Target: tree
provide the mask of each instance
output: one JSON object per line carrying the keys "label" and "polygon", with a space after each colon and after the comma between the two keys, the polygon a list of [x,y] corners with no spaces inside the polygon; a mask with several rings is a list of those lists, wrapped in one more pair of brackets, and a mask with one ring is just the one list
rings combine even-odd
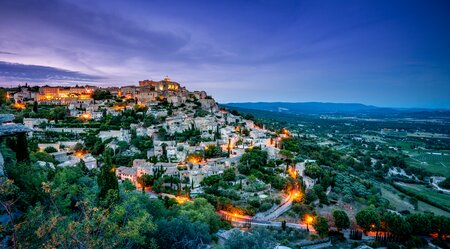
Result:
{"label": "tree", "polygon": [[51,146],[47,147],[44,149],[45,152],[50,154],[51,153],[57,152],[59,151],[55,148]]}
{"label": "tree", "polygon": [[81,169],[82,172],[86,175],[90,173],[90,171],[87,167],[85,161],[82,159],[81,158],[79,164],[78,162],[76,166]]}
{"label": "tree", "polygon": [[380,226],[380,217],[374,206],[370,206],[366,208],[361,210],[357,213],[355,218],[359,226],[366,232],[371,230],[378,229]]}
{"label": "tree", "polygon": [[206,147],[204,152],[205,158],[213,158],[220,157],[222,153],[221,148],[216,145],[212,144],[207,146]]}
{"label": "tree", "polygon": [[7,213],[9,220],[6,225],[3,232],[7,233],[11,230],[13,245],[14,243],[14,248],[17,248],[17,239],[16,228],[14,218],[15,204],[17,201],[18,196],[17,195],[19,192],[19,188],[13,184],[13,181],[9,179],[4,177],[0,177],[0,204],[3,210]]}
{"label": "tree", "polygon": [[22,207],[26,207],[33,203],[39,202],[43,198],[42,183],[46,181],[51,170],[47,168],[40,167],[28,162],[19,162],[15,164],[5,164],[5,172],[9,179],[14,180],[14,185],[20,188],[20,197],[21,197],[18,201],[18,205]]}
{"label": "tree", "polygon": [[80,143],[76,143],[73,149],[75,150],[73,151],[79,151],[83,150],[83,145]]}
{"label": "tree", "polygon": [[306,165],[305,170],[305,175],[309,176],[314,179],[318,179],[322,177],[324,173],[322,168],[318,165],[315,163],[310,163]]}
{"label": "tree", "polygon": [[317,217],[313,223],[313,226],[315,230],[316,230],[320,237],[326,237],[328,234],[329,227],[328,222],[326,218],[322,216],[317,216]]}
{"label": "tree", "polygon": [[216,130],[214,134],[214,140],[219,140],[221,137],[219,124],[218,126],[217,124],[216,129]]}
{"label": "tree", "polygon": [[411,232],[411,227],[409,223],[401,216],[395,213],[389,211],[384,213],[383,218],[383,222],[385,230],[401,238],[405,239],[410,236]]}
{"label": "tree", "polygon": [[271,248],[275,248],[277,244],[276,240],[270,232],[265,228],[258,227],[247,232],[243,232],[239,230],[234,230],[226,241],[225,240],[224,247],[226,249],[250,249]]}
{"label": "tree", "polygon": [[48,118],[56,121],[61,120],[62,120],[66,117],[67,113],[67,111],[66,107],[60,106],[59,106],[52,108],[51,111],[50,110]]}
{"label": "tree", "polygon": [[167,153],[167,146],[169,146],[165,143],[163,143],[161,144],[162,150],[162,154],[160,160],[162,161],[166,161],[168,160]]}
{"label": "tree", "polygon": [[350,220],[346,212],[342,210],[333,210],[333,216],[335,225],[339,232],[342,228],[343,229],[349,228],[350,224]]}
{"label": "tree", "polygon": [[311,191],[307,191],[305,197],[305,203],[308,204],[309,204],[317,200],[318,198],[318,197],[314,190],[309,190]]}
{"label": "tree", "polygon": [[[21,241],[23,248],[156,248],[156,242],[152,236],[156,231],[156,227],[150,215],[150,205],[148,197],[133,193],[128,193],[123,196],[123,201],[107,208],[97,207],[92,204],[87,196],[83,196],[83,201],[79,202],[76,209],[69,215],[63,215],[55,210],[54,207],[49,210],[48,208],[39,204],[32,208],[25,214],[23,226],[20,227],[22,240]],[[50,190],[51,195],[59,195],[59,192],[54,192]]]}
{"label": "tree", "polygon": [[424,213],[414,213],[416,214],[411,214],[406,217],[407,222],[411,225],[411,232],[416,235],[427,235],[431,233],[432,231],[431,223],[433,220],[433,214]]}
{"label": "tree", "polygon": [[238,165],[239,172],[246,175],[249,174],[251,169],[255,169],[257,170],[267,165],[267,160],[268,156],[267,151],[262,151],[260,147],[255,147],[251,149],[246,149],[245,153],[242,156],[239,162],[239,167]]}
{"label": "tree", "polygon": [[183,216],[179,216],[181,217],[176,217],[170,220],[164,219],[157,222],[158,230],[156,234],[156,238],[158,247],[162,249],[191,249],[202,248],[211,242],[211,238],[209,234],[209,229],[207,224],[200,222],[194,222]]}
{"label": "tree", "polygon": [[4,88],[0,88],[0,106],[1,106],[6,102],[7,98],[7,92]]}
{"label": "tree", "polygon": [[192,201],[186,203],[180,207],[179,214],[187,217],[193,222],[200,222],[208,224],[211,233],[214,233],[218,231],[222,223],[214,208],[206,199],[202,198],[197,198]]}
{"label": "tree", "polygon": [[36,101],[34,101],[33,106],[33,111],[34,113],[38,113],[38,102]]}
{"label": "tree", "polygon": [[97,180],[99,188],[99,199],[102,201],[110,197],[110,200],[107,200],[108,203],[116,201],[118,198],[118,181],[114,171],[112,161],[111,154],[111,150],[106,150],[103,154],[103,163],[100,169],[100,173]]}
{"label": "tree", "polygon": [[127,148],[128,150],[129,144],[127,142],[123,141],[119,141],[118,143],[117,141],[117,146],[119,150],[119,154],[126,150]]}
{"label": "tree", "polygon": [[32,162],[42,161],[45,162],[56,164],[54,157],[46,152],[32,152],[30,158]]}
{"label": "tree", "polygon": [[142,191],[143,193],[145,188],[145,187],[149,187],[149,186],[153,185],[154,181],[154,177],[150,175],[146,174],[143,175],[137,178],[137,182],[141,185]]}
{"label": "tree", "polygon": [[17,135],[16,146],[16,156],[17,162],[21,162],[28,161],[29,159],[28,145],[27,140],[26,133],[20,133]]}
{"label": "tree", "polygon": [[96,89],[92,95],[92,97],[94,100],[98,100],[111,99],[112,97],[112,95],[108,90]]}
{"label": "tree", "polygon": [[225,170],[223,174],[223,179],[226,181],[235,181],[236,177],[235,170],[234,168],[229,168]]}
{"label": "tree", "polygon": [[441,188],[450,189],[450,177],[447,177],[446,179],[438,184]]}
{"label": "tree", "polygon": [[122,183],[122,187],[125,192],[130,192],[134,190],[136,190],[136,188],[133,184],[129,179],[125,179]]}

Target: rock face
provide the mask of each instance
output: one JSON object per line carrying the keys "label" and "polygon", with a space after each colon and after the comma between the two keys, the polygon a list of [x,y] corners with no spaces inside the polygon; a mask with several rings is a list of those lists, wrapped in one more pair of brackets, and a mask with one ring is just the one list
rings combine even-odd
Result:
{"label": "rock face", "polygon": [[0,124],[1,122],[0,129],[0,137],[15,135],[18,133],[30,132],[33,130],[21,124],[8,123],[6,122],[10,122],[14,120],[14,115],[10,114],[0,114]]}
{"label": "rock face", "polygon": [[12,114],[0,114],[0,123],[4,123],[13,121],[14,119],[14,115]]}
{"label": "rock face", "polygon": [[0,137],[7,136],[15,135],[19,133],[23,133],[30,132],[33,130],[21,124],[4,124],[0,126]]}

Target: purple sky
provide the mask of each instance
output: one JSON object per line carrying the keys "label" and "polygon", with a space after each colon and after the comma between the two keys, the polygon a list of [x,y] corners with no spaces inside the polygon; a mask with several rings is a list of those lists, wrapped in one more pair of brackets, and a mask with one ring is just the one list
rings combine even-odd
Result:
{"label": "purple sky", "polygon": [[245,1],[170,1],[136,0],[132,1],[106,0],[99,1],[81,0],[56,1],[52,0],[0,0],[0,85],[9,86],[19,83],[59,84],[82,83],[117,85],[137,84],[138,80],[147,79],[160,80],[166,75],[193,90],[206,90],[220,102],[277,101],[301,102],[310,101],[339,102],[357,102],[382,106],[405,107],[431,107],[450,108],[450,0],[419,1],[366,0],[344,1],[281,1],[277,0]]}

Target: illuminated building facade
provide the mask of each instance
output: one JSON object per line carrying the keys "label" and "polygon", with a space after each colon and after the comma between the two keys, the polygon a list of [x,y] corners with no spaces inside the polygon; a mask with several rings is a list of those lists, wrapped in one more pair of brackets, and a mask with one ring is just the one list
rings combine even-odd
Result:
{"label": "illuminated building facade", "polygon": [[62,104],[92,99],[92,94],[95,90],[94,87],[87,86],[85,87],[41,87],[39,90],[39,94],[37,94],[37,101],[42,102],[59,102]]}
{"label": "illuminated building facade", "polygon": [[139,81],[139,86],[142,87],[150,87],[150,88],[155,90],[156,91],[179,91],[180,89],[180,84],[176,82],[171,81],[169,77],[167,75],[163,80],[159,81],[147,80]]}

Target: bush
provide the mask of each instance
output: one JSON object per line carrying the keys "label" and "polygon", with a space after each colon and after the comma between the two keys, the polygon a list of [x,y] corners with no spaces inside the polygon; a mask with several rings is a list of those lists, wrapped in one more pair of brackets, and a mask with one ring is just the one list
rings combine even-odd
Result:
{"label": "bush", "polygon": [[59,151],[55,148],[50,146],[48,148],[47,146],[44,150],[45,152],[50,154],[51,153],[57,152]]}

